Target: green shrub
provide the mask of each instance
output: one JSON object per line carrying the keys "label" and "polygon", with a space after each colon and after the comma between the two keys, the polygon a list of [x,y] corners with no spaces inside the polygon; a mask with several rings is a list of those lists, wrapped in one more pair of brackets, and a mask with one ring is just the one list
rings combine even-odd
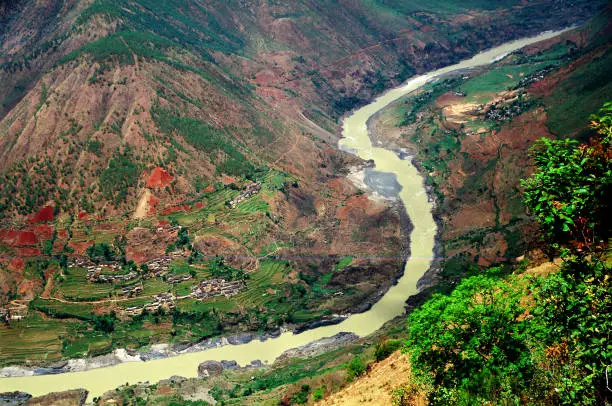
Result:
{"label": "green shrub", "polygon": [[104,243],[95,244],[87,248],[86,253],[92,262],[97,263],[104,261],[114,261],[116,258],[116,253],[108,244]]}
{"label": "green shrub", "polygon": [[98,156],[100,156],[102,148],[104,145],[101,141],[95,140],[90,140],[87,145],[87,150],[92,153]]}
{"label": "green shrub", "polygon": [[376,345],[375,352],[375,357],[377,362],[380,362],[388,357],[394,352],[401,348],[402,344],[400,340],[386,340],[380,342]]}
{"label": "green shrub", "polygon": [[351,360],[346,366],[347,376],[347,380],[351,381],[365,373],[367,369],[367,365],[361,356],[354,356]]}
{"label": "green shrub", "polygon": [[319,401],[323,399],[324,398],[325,390],[325,385],[322,386],[314,390],[312,394],[313,401]]}
{"label": "green shrub", "polygon": [[410,315],[408,322],[408,337],[406,344],[415,373],[425,379],[429,379],[433,389],[431,400],[435,403],[447,398],[457,398],[467,393],[475,403],[505,399],[509,401],[519,401],[518,395],[535,371],[527,339],[528,322],[518,320],[525,310],[520,304],[523,292],[502,280],[494,272],[487,275],[474,276],[465,280],[448,296],[436,295],[419,309]]}

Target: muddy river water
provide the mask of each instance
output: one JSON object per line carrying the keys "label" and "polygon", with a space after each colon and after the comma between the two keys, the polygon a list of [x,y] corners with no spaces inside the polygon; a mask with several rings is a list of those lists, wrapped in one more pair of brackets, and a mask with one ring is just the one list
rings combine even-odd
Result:
{"label": "muddy river water", "polygon": [[406,299],[417,292],[417,282],[430,267],[433,254],[436,225],[432,215],[432,205],[428,200],[423,178],[409,160],[403,160],[393,151],[373,146],[368,135],[367,123],[370,117],[394,101],[442,75],[463,69],[489,64],[506,54],[530,44],[556,36],[561,32],[548,32],[537,36],[507,43],[479,54],[468,60],[411,79],[404,84],[387,92],[371,103],[357,110],[343,121],[343,139],[339,142],[342,149],[351,151],[363,159],[374,159],[377,171],[394,174],[401,188],[399,195],[414,226],[411,236],[411,257],[406,263],[404,275],[371,309],[363,313],[351,315],[339,324],[320,327],[297,334],[286,332],[275,338],[264,341],[254,340],[247,344],[222,346],[203,351],[183,354],[172,357],[144,362],[126,362],[110,367],[53,375],[0,378],[0,392],[23,390],[35,396],[78,388],[89,390],[89,399],[128,382],[132,383],[149,381],[153,383],[173,376],[196,377],[198,364],[206,360],[236,360],[241,366],[256,360],[272,362],[285,351],[340,332],[351,332],[363,337],[376,331],[386,322],[403,313]]}

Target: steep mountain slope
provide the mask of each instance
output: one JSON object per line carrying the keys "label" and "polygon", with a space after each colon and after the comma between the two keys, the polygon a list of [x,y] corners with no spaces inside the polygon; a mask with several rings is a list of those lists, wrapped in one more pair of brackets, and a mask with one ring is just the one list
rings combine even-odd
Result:
{"label": "steep mountain slope", "polygon": [[[372,124],[379,129],[378,137],[386,142],[418,149],[427,146],[450,170],[430,175],[444,200],[439,213],[444,216],[441,245],[457,260],[447,262],[443,281],[432,290],[447,293],[456,287],[459,278],[470,273],[475,254],[482,255],[481,266],[491,262],[511,260],[527,246],[520,241],[508,245],[508,252],[497,252],[491,248],[512,231],[521,239],[534,239],[536,229],[522,207],[513,221],[508,221],[509,201],[517,192],[519,178],[529,176],[533,163],[526,152],[536,138],[543,136],[551,138],[594,136],[586,127],[589,105],[601,105],[609,94],[610,80],[607,70],[610,41],[609,11],[575,31],[508,56],[491,67],[469,73],[469,79],[442,81],[428,93],[413,95],[392,106]],[[362,368],[363,376],[353,381],[347,375],[354,357],[370,362],[394,351],[409,332],[403,318],[390,323],[377,334],[352,343],[339,350],[331,349],[296,354],[297,358],[280,360],[270,367],[223,372],[222,376],[203,380],[171,383],[163,382],[158,386],[137,385],[124,387],[106,394],[101,402],[121,399],[131,392],[150,402],[169,403],[171,399],[211,399],[239,404],[316,404],[374,404],[378,401],[389,403],[392,398],[399,404],[420,404],[424,398],[423,389],[412,379],[408,360],[396,353],[386,360]],[[465,336],[448,345],[465,346],[465,355],[470,352],[472,335],[461,330],[482,326],[484,334],[477,338],[490,337],[497,344],[513,334],[490,332],[482,319],[507,306],[515,313],[507,323],[528,323],[538,329],[542,324],[534,307],[558,303],[561,297],[575,298],[572,291],[548,288],[546,302],[537,301],[538,290],[548,279],[534,283],[534,277],[558,277],[561,260],[546,263],[540,250],[527,253],[528,260],[487,271],[482,268],[463,287],[471,292],[463,302],[455,303],[445,295],[438,295],[439,310],[464,316],[464,311],[485,312],[469,320],[457,322],[440,319],[441,328]],[[525,403],[559,404],[561,381],[569,382],[567,371],[570,351],[581,357],[589,353],[567,345],[568,337],[550,346],[549,333],[535,341],[547,342],[543,361],[537,345],[521,350],[521,355],[532,353],[539,371],[528,383],[503,392],[496,384],[475,389],[469,398],[470,404],[487,403],[478,396],[515,396]],[[582,317],[579,326],[586,318],[597,324],[610,305],[609,266],[596,277],[578,281],[585,290],[599,292],[596,301],[584,296],[579,307]],[[458,198],[446,179],[469,165],[485,174],[482,188],[468,190]],[[496,230],[501,234],[488,241],[474,238],[476,232],[491,233],[492,228],[480,229],[477,221],[495,217],[496,208],[484,205],[474,207],[476,202],[489,199],[492,194],[484,187],[492,187],[498,195],[500,220]],[[419,126],[433,123],[441,125],[437,131],[432,131],[418,143],[403,139]],[[604,393],[602,366],[609,362],[610,353],[596,350],[598,391]],[[597,328],[573,332],[572,340],[587,341],[591,334],[606,338],[607,331]],[[433,359],[442,371],[453,367],[469,369],[469,363],[451,365],[443,355]],[[475,211],[477,215],[465,216],[462,229],[453,221],[458,209]],[[475,98],[484,105],[481,110],[457,108],[469,102],[469,98]],[[441,354],[448,350],[435,344],[445,334],[439,334],[429,347]],[[482,292],[491,292],[492,307],[481,307],[485,301]],[[554,110],[574,105],[571,115],[560,115]],[[432,321],[424,315],[420,327],[425,333]],[[454,142],[439,139],[449,135],[448,129],[457,131]],[[485,356],[494,365],[507,359]],[[575,320],[565,315],[551,324]],[[578,364],[591,379],[590,367]],[[601,311],[597,319],[590,318],[591,311]],[[581,129],[570,125],[582,119]],[[534,338],[530,333],[519,337],[524,340]],[[586,385],[581,390],[591,391],[594,386]],[[485,165],[491,159],[496,159],[496,165]],[[568,389],[563,396],[576,394]],[[509,377],[517,377],[516,373],[510,370]],[[404,122],[414,120],[412,127]],[[468,372],[477,375],[480,369]],[[459,147],[463,154],[455,155]],[[478,350],[472,356],[479,359]],[[456,128],[458,120],[464,125]],[[516,349],[511,344],[506,350]]]}
{"label": "steep mountain slope", "polygon": [[[135,347],[169,341],[178,344],[228,332],[274,330],[282,325],[301,326],[347,312],[364,310],[389,287],[402,270],[409,224],[396,203],[374,198],[344,178],[347,173],[366,164],[335,149],[337,121],[345,112],[412,74],[455,61],[484,48],[506,40],[584,20],[604,4],[596,1],[562,1],[504,2],[495,8],[480,0],[461,4],[440,0],[424,9],[415,2],[299,1],[282,4],[272,1],[98,1],[22,0],[2,9],[0,84],[2,88],[0,117],[0,287],[5,314],[20,314],[26,308],[30,328],[0,327],[0,336],[12,344],[1,363],[46,362],[69,357],[105,353],[118,346]],[[212,285],[216,293],[202,302],[197,295]]]}

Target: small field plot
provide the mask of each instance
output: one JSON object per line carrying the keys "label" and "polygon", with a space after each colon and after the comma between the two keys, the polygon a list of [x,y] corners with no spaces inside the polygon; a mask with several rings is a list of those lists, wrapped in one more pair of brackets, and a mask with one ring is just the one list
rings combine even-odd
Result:
{"label": "small field plot", "polygon": [[62,352],[63,356],[71,358],[100,354],[106,352],[110,349],[111,342],[108,338],[101,335],[94,336],[89,336],[81,337],[67,344],[66,345]]}
{"label": "small field plot", "polygon": [[143,289],[142,296],[150,296],[161,293],[166,293],[171,289],[171,285],[157,278],[152,278],[143,281]]}
{"label": "small field plot", "polygon": [[469,80],[460,86],[460,90],[466,93],[466,101],[474,103],[486,103],[495,94],[515,85],[525,76],[545,66],[545,63],[532,63],[534,64],[512,65],[508,65],[497,67],[481,75],[475,77]]}
{"label": "small field plot", "polygon": [[182,300],[177,303],[179,309],[184,312],[193,312],[202,313],[210,311],[214,309],[218,311],[225,312],[231,311],[236,309],[236,305],[234,301],[230,298],[219,297],[211,299],[203,301],[195,299],[186,299]]}
{"label": "small field plot", "polygon": [[235,296],[236,303],[245,307],[254,307],[265,303],[271,295],[267,290],[276,288],[283,282],[284,273],[287,269],[287,262],[267,260],[262,262],[260,270],[254,273],[249,274],[250,278],[246,282],[247,289]]}
{"label": "small field plot", "polygon": [[54,295],[58,296],[61,295],[65,300],[80,301],[94,301],[106,298],[112,293],[113,289],[112,284],[104,283],[90,283],[87,279],[87,270],[82,268],[72,268],[64,277],[63,281],[56,284]]}
{"label": "small field plot", "polygon": [[55,361],[61,357],[62,344],[58,337],[66,334],[68,328],[69,322],[50,319],[46,320],[39,314],[33,314],[21,321],[11,323],[10,328],[4,325],[0,325],[0,366],[15,363],[22,363],[27,360],[34,361]]}
{"label": "small field plot", "polygon": [[266,212],[269,208],[268,202],[265,202],[261,196],[254,196],[240,203],[236,206],[236,210],[238,210],[244,213],[249,213]]}
{"label": "small field plot", "polygon": [[37,298],[31,302],[30,306],[37,310],[56,318],[68,318],[89,319],[94,309],[93,305],[88,303],[70,303],[64,302],[54,299]]}

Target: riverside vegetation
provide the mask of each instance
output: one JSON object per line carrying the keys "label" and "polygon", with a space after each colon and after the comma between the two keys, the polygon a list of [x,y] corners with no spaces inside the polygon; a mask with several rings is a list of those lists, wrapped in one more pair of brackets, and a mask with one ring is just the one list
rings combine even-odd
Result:
{"label": "riverside vegetation", "polygon": [[[239,333],[276,334],[280,325],[298,329],[339,314],[365,310],[400,275],[407,249],[405,216],[394,204],[372,200],[344,177],[365,163],[331,147],[338,141],[334,131],[343,114],[416,73],[446,65],[503,41],[583,21],[605,6],[604,1],[462,2],[438,0],[424,6],[412,1],[310,2],[187,1],[153,2],[148,0],[24,1],[0,4],[0,115],[0,338],[0,366],[46,367],[62,360],[107,354],[117,348],[139,349],[166,342],[178,348],[206,338]],[[600,177],[581,179],[583,158],[610,147],[607,141],[587,146],[571,141],[541,141],[534,157],[541,168],[525,185],[527,205],[549,232],[550,252],[560,252],[566,259],[559,272],[531,284],[528,269],[502,265],[539,244],[525,237],[535,233],[514,179],[529,176],[525,145],[542,135],[541,120],[554,135],[589,139],[583,120],[609,95],[609,11],[543,51],[514,53],[491,69],[429,83],[425,92],[405,98],[397,129],[411,129],[397,147],[418,144],[416,155],[438,200],[442,229],[439,253],[448,257],[428,288],[409,307],[418,307],[434,292],[440,292],[413,314],[406,330],[403,319],[373,336],[320,355],[282,361],[278,366],[226,372],[227,381],[192,380],[184,385],[207,386],[213,399],[222,403],[312,403],[364,378],[403,342],[413,361],[411,383],[392,392],[397,403],[427,398],[434,403],[538,402],[610,402],[601,385],[602,368],[611,362],[601,331],[609,331],[609,273],[604,244],[597,243],[592,232],[605,219],[607,183],[598,183],[609,173],[585,161]],[[125,404],[205,404],[183,391],[182,383],[153,387],[128,385],[114,394]],[[446,120],[436,104],[449,95],[487,108],[462,124]],[[425,322],[442,334],[452,366],[435,359],[439,343],[422,328]],[[452,216],[458,208],[474,208],[476,201],[493,203],[468,215],[482,224],[460,224],[467,214]],[[518,145],[493,147],[495,158],[486,160],[491,138],[500,134]],[[461,173],[469,175],[455,196],[447,189]],[[594,118],[604,140],[608,112]],[[588,322],[587,312],[596,313],[605,329]],[[475,152],[476,137],[483,143],[485,160]],[[449,333],[447,320],[465,320]],[[463,325],[475,333],[461,342]],[[577,292],[559,298],[557,291]]]}

